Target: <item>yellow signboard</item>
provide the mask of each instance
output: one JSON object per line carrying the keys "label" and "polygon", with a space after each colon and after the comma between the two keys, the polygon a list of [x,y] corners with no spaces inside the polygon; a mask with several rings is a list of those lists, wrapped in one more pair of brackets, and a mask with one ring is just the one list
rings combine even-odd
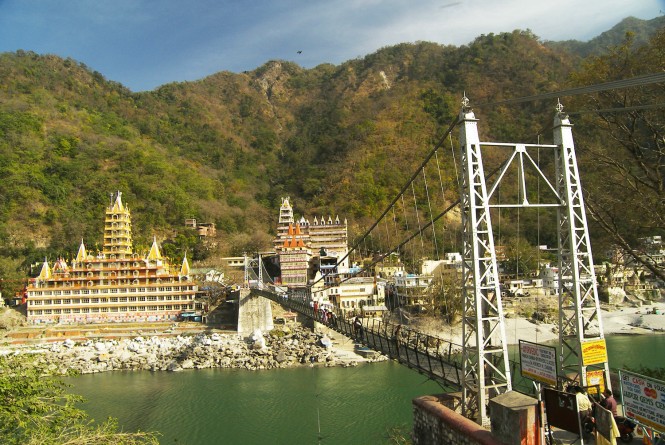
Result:
{"label": "yellow signboard", "polygon": [[599,340],[586,341],[581,344],[581,348],[583,365],[586,366],[597,364],[604,363],[608,361],[607,356],[607,351],[606,346],[605,339],[597,339]]}
{"label": "yellow signboard", "polygon": [[601,395],[596,393],[597,388],[602,393],[605,389],[604,370],[594,370],[592,371],[587,371],[586,376],[587,393],[600,396]]}

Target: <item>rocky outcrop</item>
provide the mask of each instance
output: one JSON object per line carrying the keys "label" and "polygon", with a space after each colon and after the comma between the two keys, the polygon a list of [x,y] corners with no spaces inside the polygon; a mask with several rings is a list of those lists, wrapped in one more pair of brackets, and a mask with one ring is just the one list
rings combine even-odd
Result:
{"label": "rocky outcrop", "polygon": [[70,339],[57,343],[39,347],[24,347],[15,351],[35,354],[51,373],[63,375],[73,371],[85,374],[117,370],[181,371],[186,369],[225,368],[256,370],[286,368],[303,364],[329,366],[357,364],[346,360],[338,360],[328,340],[322,343],[323,336],[298,326],[264,333],[257,331],[246,341],[236,334],[199,334],[191,336],[161,337],[138,337],[120,340],[89,340],[78,343]]}

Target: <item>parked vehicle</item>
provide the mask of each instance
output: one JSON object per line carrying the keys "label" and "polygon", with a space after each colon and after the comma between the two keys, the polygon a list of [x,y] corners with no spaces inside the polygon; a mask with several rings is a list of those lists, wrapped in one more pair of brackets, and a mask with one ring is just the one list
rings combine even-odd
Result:
{"label": "parked vehicle", "polygon": [[617,416],[614,418],[620,433],[619,438],[621,442],[628,443],[632,442],[633,438],[633,432],[636,426],[636,424],[630,420],[622,416]]}

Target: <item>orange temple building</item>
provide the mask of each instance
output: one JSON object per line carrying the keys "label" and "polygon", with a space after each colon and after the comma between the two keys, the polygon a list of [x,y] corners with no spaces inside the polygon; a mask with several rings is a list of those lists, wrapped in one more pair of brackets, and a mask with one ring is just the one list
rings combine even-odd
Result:
{"label": "orange temple building", "polygon": [[186,256],[180,268],[173,268],[162,256],[156,239],[147,255],[140,255],[133,252],[131,221],[130,211],[122,202],[120,191],[113,195],[110,205],[106,208],[103,250],[95,255],[89,254],[82,241],[75,259],[70,265],[62,258],[55,261],[52,267],[45,260],[38,277],[31,279],[27,291],[27,319],[29,324],[128,322],[177,320],[184,312],[191,313],[195,308],[194,300],[198,287],[190,278],[189,265]]}

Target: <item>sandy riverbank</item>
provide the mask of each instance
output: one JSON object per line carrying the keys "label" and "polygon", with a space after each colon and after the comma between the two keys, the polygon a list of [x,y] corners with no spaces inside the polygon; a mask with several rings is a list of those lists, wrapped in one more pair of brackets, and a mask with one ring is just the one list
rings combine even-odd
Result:
{"label": "sandy riverbank", "polygon": [[[624,307],[611,310],[601,309],[601,317],[604,335],[618,334],[637,335],[658,332],[665,333],[665,302],[651,304],[642,308]],[[558,335],[555,324],[536,324],[532,321],[522,318],[507,318],[505,323],[507,340],[509,344],[517,344],[520,339],[535,342],[544,342],[557,339]],[[654,308],[659,309],[660,315],[648,313]]]}
{"label": "sandy riverbank", "polygon": [[[638,308],[633,307],[613,308],[601,308],[601,317],[603,325],[603,331],[605,335],[621,334],[626,335],[639,335],[653,333],[665,333],[665,301]],[[508,344],[518,344],[520,340],[541,343],[558,339],[558,321],[548,323],[535,321],[527,318],[510,316],[505,318],[506,339]],[[448,326],[413,326],[415,330],[420,330],[432,335],[448,339],[454,343],[461,345],[462,339],[461,324],[452,327]],[[659,309],[660,315],[650,313],[654,308]]]}

